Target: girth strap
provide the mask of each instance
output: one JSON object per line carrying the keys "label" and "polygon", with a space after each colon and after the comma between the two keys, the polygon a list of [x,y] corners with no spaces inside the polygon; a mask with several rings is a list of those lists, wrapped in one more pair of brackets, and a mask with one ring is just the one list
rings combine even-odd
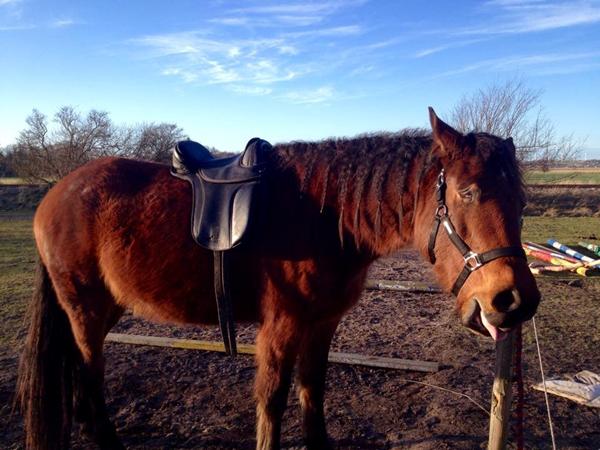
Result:
{"label": "girth strap", "polygon": [[232,303],[226,281],[226,254],[222,251],[213,251],[214,259],[214,283],[215,293],[219,323],[226,353],[233,357],[237,355],[236,337],[235,330],[235,324],[233,318]]}

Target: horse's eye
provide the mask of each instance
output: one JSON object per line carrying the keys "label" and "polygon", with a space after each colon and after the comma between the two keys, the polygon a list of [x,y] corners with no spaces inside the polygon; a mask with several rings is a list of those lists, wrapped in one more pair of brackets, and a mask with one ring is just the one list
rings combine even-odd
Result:
{"label": "horse's eye", "polygon": [[465,203],[469,203],[473,201],[475,196],[473,190],[470,188],[469,188],[458,191],[458,193],[460,197]]}

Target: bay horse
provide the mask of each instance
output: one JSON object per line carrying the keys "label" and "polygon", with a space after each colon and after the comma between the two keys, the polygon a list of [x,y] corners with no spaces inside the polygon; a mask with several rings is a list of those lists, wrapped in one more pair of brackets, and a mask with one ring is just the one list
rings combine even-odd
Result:
{"label": "bay horse", "polygon": [[[255,386],[257,449],[279,449],[281,422],[295,365],[305,441],[309,449],[329,448],[323,408],[326,366],[331,339],[343,314],[360,298],[369,265],[378,258],[410,244],[432,261],[439,285],[455,292],[457,274],[468,271],[457,292],[455,308],[462,323],[474,331],[498,340],[510,329],[534,315],[541,296],[524,258],[516,249],[520,248],[520,219],[524,203],[524,188],[512,141],[482,133],[461,134],[446,124],[430,109],[431,134],[414,131],[275,145],[269,159],[267,214],[253,242],[235,248],[230,255],[231,296],[237,321],[258,321]],[[195,244],[190,233],[191,192],[187,183],[171,176],[167,165],[110,157],[91,162],[68,175],[49,191],[35,213],[33,228],[39,255],[29,330],[19,369],[18,394],[25,421],[26,447],[32,449],[61,449],[69,446],[73,417],[102,449],[123,449],[106,409],[103,389],[105,336],[127,309],[144,318],[178,323],[217,324],[211,253]]]}

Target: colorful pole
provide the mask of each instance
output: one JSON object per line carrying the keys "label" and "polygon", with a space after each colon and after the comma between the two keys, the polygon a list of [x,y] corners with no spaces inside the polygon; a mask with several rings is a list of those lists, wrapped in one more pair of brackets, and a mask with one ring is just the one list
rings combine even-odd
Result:
{"label": "colorful pole", "polygon": [[581,241],[577,244],[589,250],[599,256],[600,256],[600,246],[593,244],[582,242]]}
{"label": "colorful pole", "polygon": [[574,263],[558,258],[553,257],[549,253],[530,249],[526,247],[524,248],[526,255],[533,257],[542,261],[550,263],[556,265],[567,267],[570,269],[575,269],[584,265],[580,262]]}
{"label": "colorful pole", "polygon": [[576,259],[565,254],[559,252],[555,252],[548,248],[531,242],[526,242],[522,244],[524,248],[529,248],[530,250],[539,251],[547,253],[553,257],[562,259],[569,262],[574,263],[579,263],[579,260]]}
{"label": "colorful pole", "polygon": [[[596,263],[597,261],[572,249],[568,246],[564,245],[557,241],[552,239],[548,239],[547,242],[548,244],[557,249],[577,259],[587,263]],[[597,262],[600,263],[600,261]]]}

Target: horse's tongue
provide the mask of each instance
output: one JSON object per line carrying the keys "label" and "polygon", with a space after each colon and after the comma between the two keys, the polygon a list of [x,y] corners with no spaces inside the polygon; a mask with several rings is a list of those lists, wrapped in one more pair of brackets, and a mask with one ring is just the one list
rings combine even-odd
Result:
{"label": "horse's tongue", "polygon": [[494,341],[501,341],[507,337],[508,332],[503,331],[493,325],[489,323],[482,309],[480,313],[482,323],[486,329],[487,329]]}

